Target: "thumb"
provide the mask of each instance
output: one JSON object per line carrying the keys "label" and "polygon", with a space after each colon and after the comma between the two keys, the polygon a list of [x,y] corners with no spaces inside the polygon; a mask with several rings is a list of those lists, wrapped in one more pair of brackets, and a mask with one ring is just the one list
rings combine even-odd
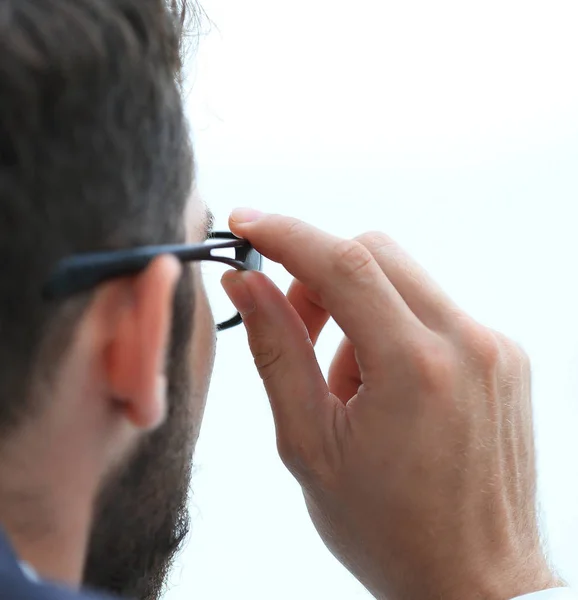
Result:
{"label": "thumb", "polygon": [[250,348],[267,393],[272,409],[276,428],[278,449],[284,463],[296,475],[303,475],[320,467],[318,460],[327,460],[327,449],[337,448],[338,443],[335,430],[336,412],[344,407],[330,392],[316,358],[314,349],[306,327],[296,311],[284,295],[265,274],[254,271],[228,271],[221,280],[225,290],[241,315],[247,332]]}

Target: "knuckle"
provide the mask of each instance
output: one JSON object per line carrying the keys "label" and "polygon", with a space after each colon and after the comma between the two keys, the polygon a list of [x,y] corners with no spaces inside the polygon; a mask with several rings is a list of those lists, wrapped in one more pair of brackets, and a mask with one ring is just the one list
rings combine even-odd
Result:
{"label": "knuckle", "polygon": [[429,339],[423,339],[412,349],[411,354],[412,363],[421,389],[429,394],[438,395],[445,395],[452,390],[455,384],[457,367],[456,362],[450,349],[448,344],[441,340],[433,337]]}
{"label": "knuckle", "polygon": [[349,425],[345,411],[334,411],[332,426],[323,433],[318,432],[314,434],[305,435],[299,430],[281,427],[277,427],[277,445],[280,457],[286,466],[300,481],[302,485],[308,484],[319,489],[334,490],[342,480],[344,463],[344,448],[343,443],[345,432]]}
{"label": "knuckle", "polygon": [[516,344],[516,348],[517,356],[525,372],[529,372],[531,369],[531,360],[529,354],[518,344]]}
{"label": "knuckle", "polygon": [[287,219],[286,230],[286,237],[299,237],[303,232],[306,226],[304,222],[298,219],[292,217]]}
{"label": "knuckle", "polygon": [[342,240],[335,246],[335,261],[337,269],[346,276],[356,275],[365,270],[373,261],[373,257],[369,250],[362,244],[354,240]]}
{"label": "knuckle", "polygon": [[304,443],[302,439],[292,440],[287,436],[279,436],[277,442],[278,451],[281,458],[286,467],[293,473],[303,476],[311,469],[311,465],[316,464],[317,457],[310,447]]}
{"label": "knuckle", "polygon": [[354,240],[360,243],[370,250],[374,249],[378,250],[385,247],[394,245],[394,243],[392,239],[384,233],[376,230],[372,230],[359,235],[354,238]]}
{"label": "knuckle", "polygon": [[261,349],[253,353],[254,358],[254,362],[262,380],[265,381],[269,380],[277,374],[282,357],[281,351],[272,347],[271,348]]}
{"label": "knuckle", "polygon": [[499,343],[501,355],[505,356],[508,360],[521,366],[526,370],[530,370],[530,358],[526,351],[516,342],[504,334],[500,332],[495,331],[494,334]]}
{"label": "knuckle", "polygon": [[277,439],[277,447],[280,458],[286,467],[302,484],[308,482],[324,489],[331,489],[335,484],[337,479],[337,475],[327,458],[323,449],[317,444],[306,443],[303,439],[298,438],[294,439],[279,435]]}
{"label": "knuckle", "polygon": [[282,350],[279,345],[272,340],[270,335],[266,335],[257,331],[250,331],[248,335],[248,340],[256,367],[263,381],[269,380],[276,375],[279,369],[283,355]]}
{"label": "knuckle", "polygon": [[287,437],[279,434],[278,431],[277,440],[277,447],[278,453],[283,463],[287,468],[290,472],[294,473],[296,469],[295,468],[295,464],[294,453],[292,449],[292,446],[289,442]]}
{"label": "knuckle", "polygon": [[461,340],[469,356],[479,363],[484,367],[491,368],[495,367],[499,362],[501,354],[501,335],[469,318],[462,320],[460,327],[460,334]]}

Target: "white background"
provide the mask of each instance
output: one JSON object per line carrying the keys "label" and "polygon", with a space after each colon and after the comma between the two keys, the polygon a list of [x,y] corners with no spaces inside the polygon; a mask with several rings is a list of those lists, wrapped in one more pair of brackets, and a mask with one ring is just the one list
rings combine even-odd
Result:
{"label": "white background", "polygon": [[[385,230],[415,256],[463,307],[479,320],[510,335],[524,346],[533,360],[541,503],[551,557],[563,576],[578,587],[578,234],[578,6],[575,0],[425,1],[201,0],[214,25],[200,41],[187,88],[196,146],[200,190],[223,227],[233,206],[247,206],[298,216],[334,233],[349,237],[370,229]],[[215,372],[196,458],[192,536],[171,577],[169,599],[346,600],[370,597],[326,550],[309,522],[298,487],[278,460],[268,402],[254,368],[243,328],[220,334]],[[340,332],[332,325],[318,343],[318,357],[326,372]],[[267,262],[266,271],[285,291],[290,281],[282,269]]]}

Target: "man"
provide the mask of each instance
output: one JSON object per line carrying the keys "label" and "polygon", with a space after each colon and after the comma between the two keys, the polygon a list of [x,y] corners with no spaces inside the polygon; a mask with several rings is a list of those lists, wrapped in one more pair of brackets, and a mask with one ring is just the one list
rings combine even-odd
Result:
{"label": "man", "polygon": [[[0,332],[0,598],[29,600],[108,598],[113,594],[145,600],[159,599],[171,561],[187,532],[186,504],[191,460],[200,425],[214,357],[214,326],[196,261],[184,268],[171,254],[162,254],[134,272],[100,280],[87,271],[80,278],[84,291],[62,297],[46,296],[46,285],[60,260],[80,254],[204,240],[209,222],[205,208],[193,194],[193,159],[178,84],[179,7],[166,8],[162,0],[0,0],[0,254]],[[548,566],[540,545],[534,505],[535,483],[528,360],[512,342],[467,317],[394,242],[379,232],[344,241],[291,218],[240,210],[231,216],[230,228],[268,258],[282,263],[296,278],[286,298],[263,274],[230,272],[224,279],[225,288],[243,316],[251,348],[272,405],[281,457],[300,483],[312,518],[329,549],[377,598],[478,598],[504,600],[538,591],[537,599],[572,597]],[[331,314],[346,333],[325,383],[315,358],[313,344]]]}

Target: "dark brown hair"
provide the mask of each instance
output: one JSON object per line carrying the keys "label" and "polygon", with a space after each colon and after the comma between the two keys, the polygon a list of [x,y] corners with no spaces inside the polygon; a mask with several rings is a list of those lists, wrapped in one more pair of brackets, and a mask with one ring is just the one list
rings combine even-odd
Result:
{"label": "dark brown hair", "polygon": [[[182,215],[193,179],[193,160],[180,92],[182,33],[187,20],[185,1],[143,0],[0,0],[0,431],[14,425],[30,411],[30,388],[38,370],[40,354],[49,334],[64,343],[74,326],[70,316],[71,304],[49,303],[42,296],[42,286],[54,264],[65,255],[83,252],[183,240]],[[54,370],[56,356],[52,347],[47,371]]]}

